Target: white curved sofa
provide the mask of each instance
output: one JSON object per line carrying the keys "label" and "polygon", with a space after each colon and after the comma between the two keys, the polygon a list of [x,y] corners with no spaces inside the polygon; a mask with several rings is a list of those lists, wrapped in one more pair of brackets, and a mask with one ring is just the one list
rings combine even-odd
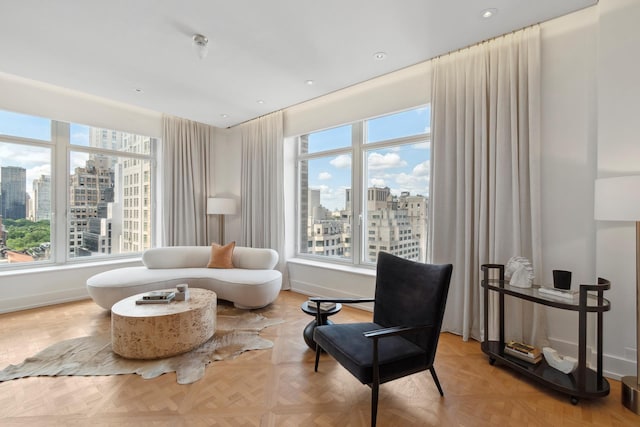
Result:
{"label": "white curved sofa", "polygon": [[216,292],[218,298],[233,302],[237,308],[258,308],[266,306],[276,299],[281,288],[282,280],[281,272],[274,269],[278,261],[278,253],[271,249],[240,247],[235,247],[232,260],[235,268],[231,269],[206,268],[211,254],[211,246],[176,246],[149,249],[143,253],[142,260],[144,266],[119,268],[94,275],[87,280],[86,284],[89,295],[101,307],[109,309],[118,301],[129,296],[150,291],[176,287],[177,284],[186,283],[191,287],[208,289]]}

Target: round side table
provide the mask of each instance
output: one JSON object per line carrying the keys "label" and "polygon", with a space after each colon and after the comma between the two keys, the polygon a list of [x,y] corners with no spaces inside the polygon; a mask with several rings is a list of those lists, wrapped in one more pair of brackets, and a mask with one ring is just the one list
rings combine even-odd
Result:
{"label": "round side table", "polygon": [[154,359],[167,357],[187,352],[207,341],[214,335],[216,327],[217,293],[205,289],[193,288],[189,290],[192,297],[186,301],[175,301],[165,304],[149,304],[137,305],[136,300],[142,298],[146,293],[138,294],[124,299],[114,304],[111,310],[111,328],[112,348],[115,353],[125,358],[132,359]]}
{"label": "round side table", "polygon": [[[303,312],[309,315],[314,316],[314,320],[309,323],[305,328],[303,332],[303,337],[305,342],[312,350],[316,351],[316,344],[313,338],[313,333],[316,326],[316,322],[315,317],[317,312],[316,308],[310,307],[309,306],[307,301],[300,306]],[[335,307],[329,310],[320,310],[320,317],[321,325],[325,325],[334,323],[327,317],[338,313],[341,309],[343,304],[337,303]]]}

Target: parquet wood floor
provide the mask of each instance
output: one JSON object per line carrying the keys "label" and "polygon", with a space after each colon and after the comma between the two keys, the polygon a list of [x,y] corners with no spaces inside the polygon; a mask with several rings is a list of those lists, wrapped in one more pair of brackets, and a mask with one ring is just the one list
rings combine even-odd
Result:
{"label": "parquet wood floor", "polygon": [[[177,385],[174,373],[146,381],[137,375],[86,377],[27,378],[0,383],[0,426],[279,426],[369,426],[370,389],[362,385],[328,356],[323,356],[318,373],[313,370],[314,354],[303,341],[302,329],[312,319],[298,308],[307,297],[284,290],[276,302],[264,310],[266,317],[284,317],[285,323],[265,329],[261,335],[274,341],[273,349],[245,353],[233,360],[215,362],[208,367],[203,380],[189,385]],[[416,374],[381,386],[378,426],[640,426],[640,418],[620,405],[620,382],[610,380],[612,393],[606,398],[582,401],[576,406],[571,405],[567,396],[549,390],[517,375],[504,366],[490,366],[477,341],[463,342],[460,337],[444,333],[441,338],[435,365],[446,396],[441,398],[428,372]],[[17,363],[47,346],[64,339],[109,331],[110,314],[89,300],[0,315],[0,368]],[[331,320],[343,322],[371,319],[371,313],[346,307]]]}

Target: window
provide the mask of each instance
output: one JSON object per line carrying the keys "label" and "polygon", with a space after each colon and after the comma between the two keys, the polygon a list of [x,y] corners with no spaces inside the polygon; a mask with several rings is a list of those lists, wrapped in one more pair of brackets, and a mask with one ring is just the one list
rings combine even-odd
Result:
{"label": "window", "polygon": [[[151,178],[154,166],[152,149],[156,143],[154,138],[112,130],[62,122],[0,111],[0,268],[10,268],[50,262],[62,263],[89,257],[122,256],[139,253],[150,247],[153,222],[152,208],[153,200]],[[66,224],[56,224],[56,218],[68,220]]]}
{"label": "window", "polygon": [[[297,165],[298,183],[297,202],[298,216],[298,255],[316,257],[331,261],[370,265],[376,263],[378,250],[383,250],[413,260],[426,261],[426,241],[428,186],[430,150],[430,110],[427,106],[299,136]],[[317,244],[324,240],[332,250]]]}

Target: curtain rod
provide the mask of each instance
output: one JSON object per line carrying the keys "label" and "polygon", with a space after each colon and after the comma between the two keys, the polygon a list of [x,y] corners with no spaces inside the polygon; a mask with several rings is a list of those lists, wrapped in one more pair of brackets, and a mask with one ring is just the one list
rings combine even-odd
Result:
{"label": "curtain rod", "polygon": [[513,30],[509,32],[485,39],[481,41],[468,45],[464,47],[449,51],[436,56],[431,58],[425,62],[431,61],[445,56],[481,45],[507,36],[512,35],[518,32],[527,30],[528,29],[533,28],[540,25],[540,23],[536,23],[525,27]]}
{"label": "curtain rod", "polygon": [[[512,30],[512,31],[489,38],[483,40],[467,46],[446,52],[415,64],[409,65],[387,73],[388,74],[421,64],[430,62],[430,61],[467,49],[477,46],[490,41],[496,40],[503,37],[540,25],[540,22],[521,28]],[[285,110],[321,97],[329,95],[332,93],[347,89],[351,86],[347,86],[317,97],[302,101],[272,112],[264,114],[255,118],[249,119],[231,126],[226,127],[225,129],[230,129],[241,126],[250,122],[261,118],[273,113],[280,111],[284,114]],[[383,74],[361,82],[355,83],[353,86],[363,83],[367,81],[382,77],[387,74]]]}

